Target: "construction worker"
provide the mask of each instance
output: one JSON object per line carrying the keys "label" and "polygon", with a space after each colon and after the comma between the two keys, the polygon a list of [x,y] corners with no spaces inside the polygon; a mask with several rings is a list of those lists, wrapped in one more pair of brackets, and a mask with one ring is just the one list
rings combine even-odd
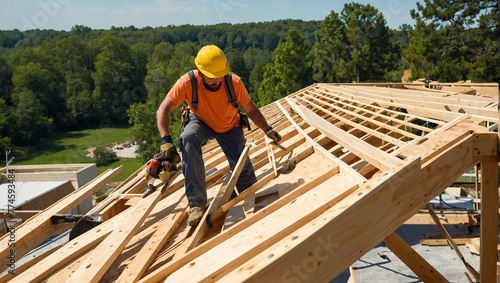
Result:
{"label": "construction worker", "polygon": [[[185,188],[190,208],[188,224],[194,226],[198,224],[206,209],[207,203],[205,172],[201,148],[209,140],[216,139],[229,162],[231,170],[234,168],[245,146],[245,139],[240,119],[242,114],[228,101],[228,95],[224,86],[229,70],[229,65],[223,51],[215,45],[201,47],[195,59],[196,70],[182,76],[171,89],[157,111],[157,119],[158,127],[161,137],[161,154],[167,158],[177,152],[169,132],[169,113],[185,100],[189,106],[188,122],[180,135],[179,144],[182,155],[182,172],[185,178]],[[281,136],[270,127],[263,115],[251,100],[241,78],[235,74],[230,75],[236,98],[236,102],[243,108],[250,119],[270,138],[277,142],[281,141]],[[236,185],[237,190],[241,192],[257,182],[254,169],[248,157]],[[196,84],[198,103],[193,108],[192,101],[193,91],[192,82]]]}

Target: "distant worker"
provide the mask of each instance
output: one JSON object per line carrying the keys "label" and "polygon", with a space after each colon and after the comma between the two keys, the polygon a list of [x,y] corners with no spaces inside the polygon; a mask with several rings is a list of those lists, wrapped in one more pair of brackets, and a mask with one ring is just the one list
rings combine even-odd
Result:
{"label": "distant worker", "polygon": [[[204,164],[201,147],[209,140],[216,139],[229,162],[231,170],[234,168],[245,146],[245,139],[242,126],[249,126],[247,117],[237,109],[237,103],[243,108],[250,119],[270,138],[277,142],[281,141],[281,136],[270,126],[260,111],[251,100],[247,91],[240,77],[235,74],[229,73],[229,65],[223,51],[215,45],[201,47],[195,59],[197,69],[184,74],[171,89],[157,111],[157,119],[158,127],[161,137],[161,154],[168,158],[177,152],[171,137],[169,129],[170,124],[169,113],[185,100],[188,104],[186,121],[179,140],[179,144],[182,155],[182,172],[185,178],[185,189],[190,208],[188,223],[192,227],[198,224],[206,209],[207,203],[206,185]],[[256,182],[256,176],[249,157],[247,160],[236,184],[237,192],[242,192]],[[234,101],[229,101],[232,93],[235,97]]]}

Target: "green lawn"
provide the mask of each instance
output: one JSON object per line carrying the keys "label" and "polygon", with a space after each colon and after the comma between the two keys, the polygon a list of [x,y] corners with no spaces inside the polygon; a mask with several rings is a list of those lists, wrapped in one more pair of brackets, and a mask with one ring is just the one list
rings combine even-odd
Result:
{"label": "green lawn", "polygon": [[[13,164],[18,165],[49,164],[88,163],[95,163],[93,159],[86,156],[88,153],[85,149],[120,142],[131,141],[132,138],[128,127],[117,127],[115,128],[103,128],[82,130],[56,134],[49,138],[44,139],[40,141],[35,145],[16,149],[16,153],[9,155],[15,157]],[[111,181],[118,182],[124,180],[145,163],[135,159],[123,159],[112,163],[97,166],[98,175],[109,168],[115,168],[121,165],[125,166],[123,172]],[[106,190],[104,188],[99,190],[99,194]]]}

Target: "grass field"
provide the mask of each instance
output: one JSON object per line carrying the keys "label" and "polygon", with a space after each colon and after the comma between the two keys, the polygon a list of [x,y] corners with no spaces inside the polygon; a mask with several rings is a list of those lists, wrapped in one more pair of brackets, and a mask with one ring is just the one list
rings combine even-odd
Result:
{"label": "grass field", "polygon": [[[88,163],[95,163],[93,159],[86,156],[88,153],[86,149],[94,147],[133,140],[128,127],[117,127],[115,128],[106,128],[90,129],[65,133],[56,134],[49,138],[43,139],[34,145],[17,149],[13,156],[15,157],[13,164],[18,165],[49,164]],[[119,182],[124,180],[145,163],[135,159],[124,159],[111,163],[97,166],[98,175],[109,168],[115,168],[121,165],[125,166],[123,172],[111,181],[114,182]],[[101,194],[108,188],[101,188],[97,194]]]}

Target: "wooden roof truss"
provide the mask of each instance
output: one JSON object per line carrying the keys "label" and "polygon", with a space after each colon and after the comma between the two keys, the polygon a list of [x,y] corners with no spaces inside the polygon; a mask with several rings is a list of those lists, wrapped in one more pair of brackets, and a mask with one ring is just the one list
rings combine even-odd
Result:
{"label": "wooden roof truss", "polygon": [[[498,181],[497,133],[498,111],[495,99],[443,91],[410,90],[356,85],[314,84],[261,109],[264,115],[283,138],[281,144],[287,149],[271,148],[261,130],[246,132],[248,151],[259,181],[231,201],[223,195],[235,185],[225,156],[214,141],[203,148],[209,199],[214,200],[206,217],[214,224],[210,227],[204,222],[196,229],[186,228],[187,202],[183,192],[183,175],[179,175],[169,187],[165,196],[154,194],[144,199],[140,196],[147,184],[143,167],[129,177],[92,211],[104,214],[106,221],[78,238],[44,253],[16,269],[16,275],[5,273],[0,280],[16,282],[48,281],[87,282],[109,281],[132,282],[177,282],[308,281],[326,281],[333,278],[382,241],[424,281],[446,280],[442,275],[418,255],[394,231],[461,175],[480,162],[482,174],[481,257],[480,278],[495,278],[497,269]],[[63,202],[76,203],[70,195],[47,210],[34,216],[17,229],[16,244],[18,256],[26,253],[58,228],[46,221],[49,214],[69,208]],[[296,168],[288,174],[278,173],[278,168],[291,161],[296,161]],[[7,247],[9,234],[1,239],[2,247]],[[1,255],[6,259],[11,250],[4,248]]]}

